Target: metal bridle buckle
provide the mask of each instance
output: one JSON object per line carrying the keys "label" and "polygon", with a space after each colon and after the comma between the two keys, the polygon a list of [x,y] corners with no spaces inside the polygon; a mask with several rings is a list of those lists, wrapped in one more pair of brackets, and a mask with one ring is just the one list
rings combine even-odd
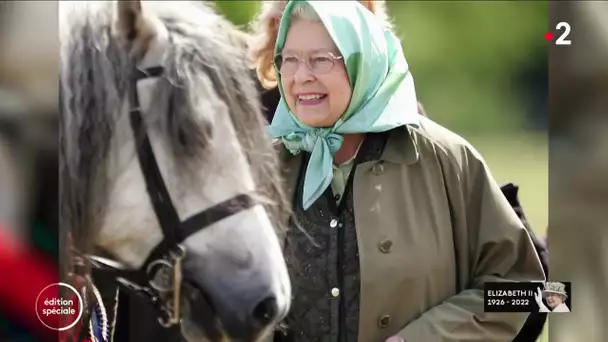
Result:
{"label": "metal bridle buckle", "polygon": [[151,287],[160,293],[162,297],[173,297],[167,301],[168,307],[162,307],[162,310],[166,313],[166,317],[161,317],[158,319],[160,324],[165,328],[178,324],[180,321],[180,301],[182,277],[182,261],[186,253],[186,249],[179,244],[177,250],[173,250],[169,252],[169,260],[165,259],[160,259],[150,263],[147,268],[147,273],[150,277],[149,283]]}

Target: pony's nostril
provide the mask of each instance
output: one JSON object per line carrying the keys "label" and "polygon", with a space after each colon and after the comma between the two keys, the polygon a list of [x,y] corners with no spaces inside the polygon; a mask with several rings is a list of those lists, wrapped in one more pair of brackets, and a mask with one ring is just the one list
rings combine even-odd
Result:
{"label": "pony's nostril", "polygon": [[252,319],[256,324],[261,326],[265,326],[273,321],[277,317],[278,313],[278,305],[275,297],[271,296],[263,300],[254,307],[252,314]]}

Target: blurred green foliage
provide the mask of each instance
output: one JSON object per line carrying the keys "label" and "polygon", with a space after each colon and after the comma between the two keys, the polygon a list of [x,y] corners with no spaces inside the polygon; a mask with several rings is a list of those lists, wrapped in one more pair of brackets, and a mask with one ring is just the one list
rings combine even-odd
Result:
{"label": "blurred green foliage", "polygon": [[412,69],[419,98],[433,118],[457,132],[476,134],[524,129],[524,103],[515,81],[519,73],[547,60],[547,44],[542,38],[547,29],[548,15],[546,2],[485,2],[443,1],[416,2],[390,1],[389,12],[393,18],[398,33],[401,38],[405,55]]}
{"label": "blurred green foliage", "polygon": [[[526,113],[530,99],[526,98],[526,93],[530,91],[518,81],[532,70],[545,67],[548,43],[542,38],[548,27],[548,6],[546,1],[490,1],[486,2],[466,1],[388,1],[388,8],[403,46],[404,52],[414,76],[418,97],[431,117],[438,122],[463,135],[516,133],[526,130],[529,125],[526,121],[529,115],[543,115],[543,113]],[[219,10],[237,25],[245,25],[255,14],[259,7],[259,1],[216,1]],[[547,101],[540,99],[543,104]]]}
{"label": "blurred green foliage", "polygon": [[260,8],[260,1],[231,1],[227,0],[221,1],[214,1],[216,8],[228,18],[234,24],[242,27],[246,26],[255,15]]}

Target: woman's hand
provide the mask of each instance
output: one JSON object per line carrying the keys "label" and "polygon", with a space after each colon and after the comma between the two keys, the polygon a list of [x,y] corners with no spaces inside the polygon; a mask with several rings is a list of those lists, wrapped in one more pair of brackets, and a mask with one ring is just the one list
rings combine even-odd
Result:
{"label": "woman's hand", "polygon": [[535,300],[536,302],[539,306],[544,305],[542,301],[542,293],[540,289],[541,288],[537,288],[537,292],[535,294]]}
{"label": "woman's hand", "polygon": [[551,312],[544,304],[542,301],[542,293],[540,289],[541,288],[537,288],[537,291],[535,295],[535,299],[539,308],[539,312]]}
{"label": "woman's hand", "polygon": [[393,336],[389,338],[384,342],[405,342],[405,341],[402,337],[398,336]]}

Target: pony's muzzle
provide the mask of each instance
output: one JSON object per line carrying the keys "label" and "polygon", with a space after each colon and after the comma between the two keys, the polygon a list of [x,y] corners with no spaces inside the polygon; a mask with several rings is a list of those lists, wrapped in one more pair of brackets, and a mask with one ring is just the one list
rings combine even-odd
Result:
{"label": "pony's muzzle", "polygon": [[[277,235],[264,210],[260,205],[225,219],[218,224],[191,236],[185,242],[187,253],[182,264],[184,282],[188,283],[195,289],[183,294],[182,298],[188,298],[189,320],[208,335],[204,325],[205,315],[194,306],[205,306],[202,302],[206,299],[216,316],[216,323],[229,341],[257,341],[260,335],[269,330],[285,317],[289,309],[291,300],[291,286],[287,269]],[[182,319],[187,320],[187,314]]]}
{"label": "pony's muzzle", "polygon": [[[217,273],[203,281],[198,277],[198,281],[192,280],[193,268],[184,267],[184,273],[183,294],[188,302],[190,317],[184,317],[201,329],[210,341],[222,340],[223,335],[233,341],[243,341],[252,342],[257,340],[269,327],[273,326],[287,314],[288,306],[280,293],[272,277],[261,275],[267,272],[256,271],[252,274],[256,276],[240,277],[238,273],[227,272]],[[192,266],[188,261],[185,266]],[[197,274],[205,274],[201,272]]]}

